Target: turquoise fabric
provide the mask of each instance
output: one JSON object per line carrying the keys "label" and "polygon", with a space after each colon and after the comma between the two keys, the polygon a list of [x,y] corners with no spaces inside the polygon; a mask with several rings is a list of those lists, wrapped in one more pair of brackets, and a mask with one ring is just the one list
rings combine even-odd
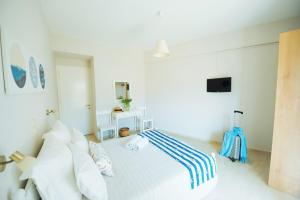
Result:
{"label": "turquoise fabric", "polygon": [[238,136],[241,138],[241,142],[240,157],[239,161],[243,163],[245,163],[248,161],[247,154],[247,144],[245,135],[242,128],[238,127],[234,127],[233,130],[225,132],[224,138],[221,151],[220,150],[220,155],[227,157],[229,157],[234,143],[235,137]]}

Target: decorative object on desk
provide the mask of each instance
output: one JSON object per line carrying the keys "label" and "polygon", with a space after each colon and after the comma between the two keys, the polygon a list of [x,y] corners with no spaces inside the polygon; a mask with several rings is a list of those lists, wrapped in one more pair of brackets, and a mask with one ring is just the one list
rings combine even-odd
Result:
{"label": "decorative object on desk", "polygon": [[23,47],[21,43],[13,39],[6,29],[4,31],[2,27],[1,32],[1,41],[2,59],[3,71],[5,90],[6,94],[20,94],[36,92],[42,92],[45,88],[45,72],[42,66],[34,56]]}
{"label": "decorative object on desk", "polygon": [[11,160],[6,160],[5,156],[1,155],[0,158],[0,172],[4,171],[7,164],[14,162],[15,162],[17,167],[23,172],[28,170],[32,168],[32,167],[35,163],[36,162],[36,158],[28,156],[23,155],[23,154],[18,151],[17,151],[14,153],[9,157]]}
{"label": "decorative object on desk", "polygon": [[129,136],[129,128],[128,127],[124,127],[119,129],[119,133],[120,137],[124,137]]}
{"label": "decorative object on desk", "polygon": [[130,104],[132,100],[133,99],[128,98],[125,98],[121,99],[121,101],[122,105],[123,103],[123,108],[125,111],[129,111],[130,109]]}
{"label": "decorative object on desk", "polygon": [[120,107],[114,107],[113,112],[123,112],[123,109]]}

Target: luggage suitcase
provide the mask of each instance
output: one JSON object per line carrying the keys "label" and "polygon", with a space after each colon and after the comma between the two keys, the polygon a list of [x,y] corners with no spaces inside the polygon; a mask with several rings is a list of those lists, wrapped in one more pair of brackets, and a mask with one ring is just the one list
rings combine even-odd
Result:
{"label": "luggage suitcase", "polygon": [[[236,136],[231,151],[229,158],[233,162],[237,161],[235,160],[240,160],[241,141],[240,137],[238,136]],[[240,120],[241,120],[239,116],[240,115],[244,114],[243,113],[242,111],[234,110],[234,127],[240,127]]]}
{"label": "luggage suitcase", "polygon": [[232,162],[236,162],[235,161],[240,159],[240,150],[241,146],[240,137],[238,136],[236,136],[234,142],[234,144],[233,144],[229,158]]}

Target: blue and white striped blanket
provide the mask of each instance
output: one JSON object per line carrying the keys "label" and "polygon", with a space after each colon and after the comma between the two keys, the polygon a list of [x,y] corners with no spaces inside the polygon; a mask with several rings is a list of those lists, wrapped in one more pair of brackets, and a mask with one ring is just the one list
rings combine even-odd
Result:
{"label": "blue and white striped blanket", "polygon": [[182,165],[188,170],[190,178],[191,184],[191,188],[193,189],[197,186],[208,181],[216,176],[216,161],[214,157],[206,154],[184,143],[179,141],[174,138],[169,136],[166,134],[156,130],[149,131],[145,131],[139,134],[140,136],[149,138],[149,142],[164,152],[174,159]]}

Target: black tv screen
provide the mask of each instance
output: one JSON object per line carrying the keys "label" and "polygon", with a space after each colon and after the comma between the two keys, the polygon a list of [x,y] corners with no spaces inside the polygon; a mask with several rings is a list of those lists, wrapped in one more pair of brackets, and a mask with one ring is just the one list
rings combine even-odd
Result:
{"label": "black tv screen", "polygon": [[207,92],[231,92],[231,77],[226,77],[224,78],[219,78],[211,79],[207,79]]}

